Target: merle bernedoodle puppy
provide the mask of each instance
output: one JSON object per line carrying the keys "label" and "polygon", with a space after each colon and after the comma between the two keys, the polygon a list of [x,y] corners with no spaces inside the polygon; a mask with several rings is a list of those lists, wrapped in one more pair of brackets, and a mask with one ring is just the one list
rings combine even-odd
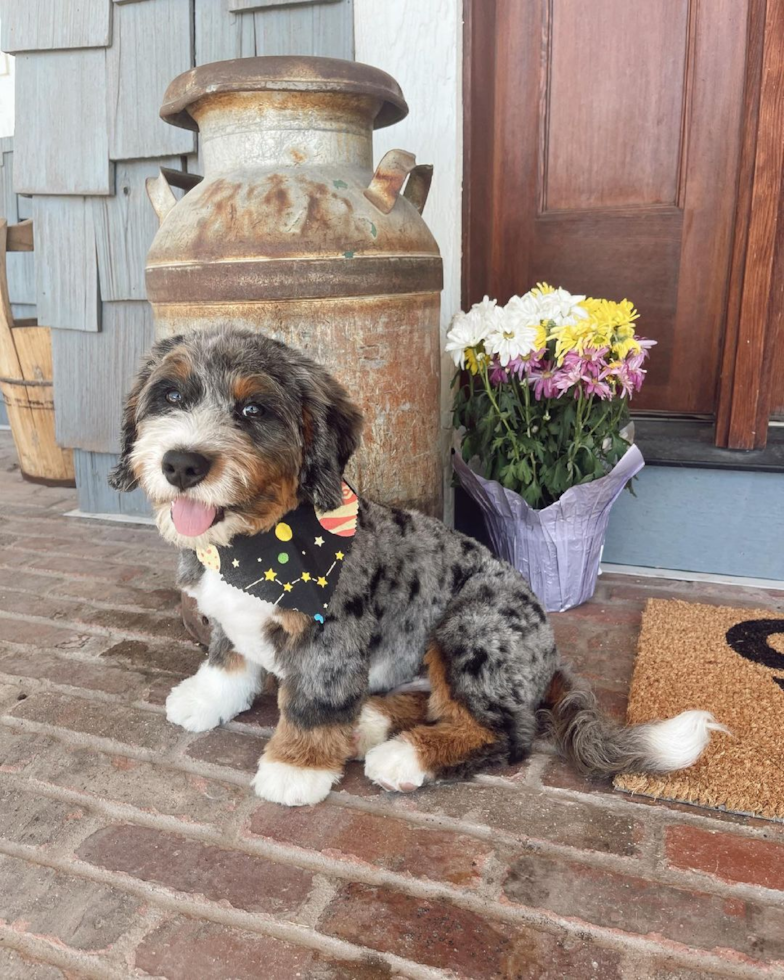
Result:
{"label": "merle bernedoodle puppy", "polygon": [[545,613],[520,574],[476,542],[419,513],[387,507],[356,496],[343,480],[343,471],[359,443],[362,417],[339,382],[305,355],[258,333],[227,326],[159,341],[146,359],[125,405],[121,457],[110,483],[124,492],[141,486],[151,501],[162,536],[180,549],[180,582],[213,625],[209,655],[195,675],[174,687],[166,702],[167,719],[193,732],[211,729],[250,707],[267,671],[278,677],[281,720],[262,756],[253,784],[260,797],[287,805],[315,804],[326,797],[349,758],[364,758],[366,776],[388,790],[410,791],[439,778],[466,776],[491,763],[519,761],[529,751],[537,730],[548,732],[581,772],[588,774],[673,770],[694,764],[717,726],[707,712],[689,711],[667,721],[626,728],[601,717],[590,689],[561,661]]}

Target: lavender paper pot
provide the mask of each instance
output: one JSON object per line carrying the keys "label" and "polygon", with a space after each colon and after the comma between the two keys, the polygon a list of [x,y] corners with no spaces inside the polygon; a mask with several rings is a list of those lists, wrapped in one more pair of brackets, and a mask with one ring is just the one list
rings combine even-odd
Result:
{"label": "lavender paper pot", "polygon": [[456,453],[453,457],[453,465],[465,490],[481,507],[495,553],[520,571],[548,612],[564,611],[588,600],[595,591],[602,549],[612,506],[626,484],[644,465],[642,454],[633,444],[609,474],[593,482],[569,489],[553,504],[541,510],[532,509],[520,495],[474,473]]}

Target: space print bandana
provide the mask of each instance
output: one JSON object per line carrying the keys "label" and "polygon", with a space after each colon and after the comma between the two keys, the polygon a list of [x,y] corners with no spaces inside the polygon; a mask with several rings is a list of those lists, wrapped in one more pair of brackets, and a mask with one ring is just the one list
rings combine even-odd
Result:
{"label": "space print bandana", "polygon": [[356,531],[358,500],[356,493],[344,482],[342,486],[342,505],[334,511],[320,513],[309,503],[304,503],[266,532],[235,537],[230,545],[218,547],[212,545],[196,550],[197,557],[205,568],[218,572],[226,583],[257,598],[285,608],[302,612],[322,623],[339,579],[341,568],[351,549]]}

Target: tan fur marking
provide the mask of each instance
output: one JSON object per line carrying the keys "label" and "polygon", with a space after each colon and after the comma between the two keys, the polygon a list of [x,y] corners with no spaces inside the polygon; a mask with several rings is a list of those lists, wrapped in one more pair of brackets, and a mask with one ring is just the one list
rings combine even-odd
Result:
{"label": "tan fur marking", "polygon": [[412,693],[393,694],[385,696],[374,696],[369,698],[366,704],[375,709],[389,719],[390,725],[389,737],[422,724],[428,720],[428,694],[424,692],[410,692]]}
{"label": "tan fur marking", "polygon": [[170,352],[163,360],[155,375],[165,374],[182,381],[186,381],[192,372],[193,364],[190,357],[182,348]]}
{"label": "tan fur marking", "polygon": [[433,645],[428,649],[425,658],[432,690],[428,707],[428,717],[434,724],[417,726],[401,736],[415,746],[422,770],[433,774],[467,760],[477,750],[494,742],[496,738],[492,731],[479,723],[466,708],[453,698],[447,681],[446,670],[442,655],[437,646]]}
{"label": "tan fur marking", "polygon": [[235,401],[239,402],[250,401],[256,398],[262,398],[265,393],[265,388],[268,393],[271,387],[270,382],[263,377],[258,375],[250,375],[235,378],[232,383],[232,393]]}
{"label": "tan fur marking", "polygon": [[221,663],[214,665],[224,669],[227,673],[241,672],[247,670],[247,662],[244,656],[232,649],[226,654]]}
{"label": "tan fur marking", "polygon": [[340,771],[352,752],[352,729],[351,725],[321,726],[307,730],[299,728],[282,715],[264,754],[267,759],[281,762],[301,768],[327,769],[333,771]]}

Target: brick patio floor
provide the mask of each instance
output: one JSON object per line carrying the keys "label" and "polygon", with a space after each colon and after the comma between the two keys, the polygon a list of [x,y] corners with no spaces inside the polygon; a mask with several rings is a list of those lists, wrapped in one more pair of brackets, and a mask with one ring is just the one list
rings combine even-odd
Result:
{"label": "brick patio floor", "polygon": [[[784,977],[784,826],[701,809],[631,799],[576,777],[544,749],[516,769],[496,771],[469,784],[442,784],[409,796],[386,795],[366,782],[357,764],[327,802],[313,809],[285,810],[252,797],[247,782],[277,714],[269,697],[227,727],[193,736],[167,724],[162,705],[170,686],[195,670],[203,655],[181,627],[173,582],[174,556],[153,529],[64,518],[76,494],[22,483],[7,432],[0,435],[0,978],[165,977],[171,980],[429,978],[434,977],[689,980],[705,977]],[[554,619],[563,650],[593,681],[606,708],[618,716],[624,711],[641,611],[649,595],[784,609],[784,594],[606,575],[593,602]]]}

